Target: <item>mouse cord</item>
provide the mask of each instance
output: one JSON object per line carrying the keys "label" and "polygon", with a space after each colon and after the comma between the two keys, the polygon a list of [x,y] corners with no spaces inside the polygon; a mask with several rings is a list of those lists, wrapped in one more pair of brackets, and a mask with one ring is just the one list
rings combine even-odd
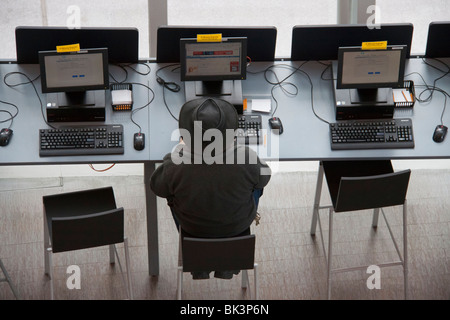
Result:
{"label": "mouse cord", "polygon": [[[43,107],[44,107],[40,96],[38,92],[34,83],[33,82],[41,76],[37,76],[35,79],[31,80],[25,73],[19,72],[10,72],[5,75],[3,79],[5,85],[11,88],[21,85],[27,84],[31,84],[35,92],[40,104],[40,108],[43,120],[48,126],[54,129],[55,129],[55,127],[48,123],[48,122],[44,114]],[[28,81],[14,84],[7,83],[6,79],[11,76],[16,74],[19,75],[26,77]]]}
{"label": "mouse cord", "polygon": [[[293,97],[297,95],[299,91],[297,86],[291,82],[285,81],[290,77],[296,72],[298,68],[294,68],[289,65],[279,64],[281,65],[274,65],[270,66],[263,71],[266,82],[272,85],[271,96],[275,103],[275,107],[273,113],[272,111],[271,117],[275,117],[274,116],[278,108],[278,102],[274,95],[274,89],[279,88],[287,95]],[[293,70],[295,70],[283,79],[279,80],[277,73],[272,69],[276,68],[283,68]],[[276,81],[269,80],[268,74],[272,74]],[[295,89],[292,91],[286,89],[286,87]]]}
{"label": "mouse cord", "polygon": [[152,97],[147,104],[135,109],[133,109],[130,115],[130,119],[139,129],[139,135],[142,131],[142,129],[140,125],[134,121],[133,116],[134,114],[150,105],[153,101],[155,97],[155,94],[153,90],[148,86],[141,83],[130,82],[130,84],[138,85],[142,86],[146,88],[152,93]]}
{"label": "mouse cord", "polygon": [[12,114],[10,111],[6,110],[0,110],[0,112],[6,113],[9,114],[9,118],[5,119],[6,120],[1,120],[0,123],[4,123],[10,121],[11,121],[10,125],[6,128],[9,130],[12,126],[14,118],[19,114],[19,110],[17,106],[11,103],[1,100],[0,99],[0,103],[7,104],[13,106],[16,110],[15,114]]}
{"label": "mouse cord", "polygon": [[311,108],[314,115],[321,121],[329,125],[330,123],[330,122],[324,119],[317,114],[315,110],[314,103],[314,90],[313,83],[308,73],[304,72],[306,71],[298,70],[301,72],[307,77],[310,84],[310,88],[311,104]]}

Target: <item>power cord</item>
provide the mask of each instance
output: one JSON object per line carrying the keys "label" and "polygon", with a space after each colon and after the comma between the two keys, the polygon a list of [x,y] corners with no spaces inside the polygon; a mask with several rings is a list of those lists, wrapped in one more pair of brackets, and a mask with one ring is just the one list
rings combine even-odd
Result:
{"label": "power cord", "polygon": [[[313,83],[308,73],[300,69],[310,61],[305,61],[298,66],[299,67],[294,67],[291,65],[282,64],[272,65],[261,71],[251,72],[253,71],[248,71],[248,73],[253,74],[257,74],[263,72],[265,80],[270,84],[273,85],[271,92],[271,96],[275,102],[275,107],[273,112],[271,116],[273,117],[278,108],[278,102],[274,95],[274,90],[277,88],[281,88],[283,92],[287,95],[294,97],[298,94],[299,90],[297,86],[294,83],[285,81],[298,72],[299,72],[307,77],[310,85],[311,105],[312,110],[314,115],[320,120],[328,124],[330,123],[324,119],[317,114],[314,107],[314,88]],[[274,70],[280,68],[291,70],[293,71],[281,80],[279,80],[278,76]],[[268,74],[272,74],[275,78],[275,82],[269,79]],[[289,86],[295,89],[292,92],[286,89],[285,86]]]}
{"label": "power cord", "polygon": [[180,68],[180,64],[172,64],[162,67],[156,71],[156,80],[163,88],[163,100],[166,108],[173,119],[178,122],[178,118],[174,116],[169,107],[166,100],[165,93],[165,89],[166,89],[172,92],[179,92],[181,89],[180,85],[179,85],[175,82],[169,82],[165,80],[160,76],[157,74],[162,70],[171,67],[176,67],[171,70],[173,72],[178,69]]}
{"label": "power cord", "polygon": [[145,108],[150,105],[153,101],[155,97],[155,94],[153,90],[148,86],[141,83],[133,82],[129,82],[130,84],[142,86],[146,88],[152,93],[152,97],[149,102],[142,106],[138,108],[133,109],[130,115],[130,119],[139,129],[139,133],[141,133],[142,129],[140,125],[133,119],[133,115],[139,111]]}
{"label": "power cord", "polygon": [[[48,126],[54,129],[56,128],[49,124],[44,114],[43,108],[44,106],[34,83],[34,81],[38,79],[40,75],[35,78],[32,81],[25,73],[16,71],[15,72],[11,72],[6,74],[3,79],[4,84],[9,87],[13,88],[17,86],[28,84],[31,84],[35,92],[40,104],[40,108],[43,120]],[[7,83],[6,79],[14,75],[18,75],[23,76],[29,81],[24,82],[16,83],[15,84]]]}

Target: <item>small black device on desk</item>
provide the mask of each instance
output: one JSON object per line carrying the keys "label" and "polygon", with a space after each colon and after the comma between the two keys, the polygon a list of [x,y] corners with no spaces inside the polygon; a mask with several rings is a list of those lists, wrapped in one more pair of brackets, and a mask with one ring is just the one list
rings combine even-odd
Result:
{"label": "small black device on desk", "polygon": [[262,116],[254,114],[239,114],[238,127],[236,131],[236,141],[241,144],[262,144],[262,140],[263,138],[261,133],[262,123]]}
{"label": "small black device on desk", "polygon": [[8,145],[10,140],[13,133],[13,130],[6,128],[2,128],[0,132],[0,146],[6,146]]}
{"label": "small black device on desk", "polygon": [[134,138],[133,143],[135,150],[137,150],[139,151],[144,149],[145,147],[145,134],[143,133],[139,132],[134,134]]}
{"label": "small black device on desk", "polygon": [[414,142],[412,120],[408,118],[390,119],[357,120],[340,121],[335,123],[330,123],[331,149],[336,150],[361,149],[377,149],[414,148]]}
{"label": "small black device on desk", "polygon": [[449,128],[443,125],[438,125],[438,127],[437,125],[433,134],[433,141],[438,142],[438,143],[444,141],[446,135]]}
{"label": "small black device on desk", "polygon": [[124,154],[123,137],[123,126],[118,124],[109,124],[105,125],[86,125],[63,127],[56,129],[43,129],[39,130],[40,151],[40,156],[63,156],[86,155],[97,155],[120,154]]}
{"label": "small black device on desk", "polygon": [[280,118],[276,117],[273,117],[269,119],[269,124],[272,130],[278,130],[278,134],[282,134],[284,130],[283,125]]}

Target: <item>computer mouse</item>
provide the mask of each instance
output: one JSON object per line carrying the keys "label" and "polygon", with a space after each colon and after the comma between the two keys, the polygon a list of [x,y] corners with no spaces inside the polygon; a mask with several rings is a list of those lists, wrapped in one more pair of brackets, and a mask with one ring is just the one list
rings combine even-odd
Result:
{"label": "computer mouse", "polygon": [[447,127],[443,125],[437,125],[433,134],[433,141],[437,142],[441,142],[444,140],[448,130],[448,127]]}
{"label": "computer mouse", "polygon": [[145,147],[145,134],[139,132],[134,134],[134,148],[139,151],[144,149]]}
{"label": "computer mouse", "polygon": [[6,146],[8,145],[10,140],[13,133],[13,130],[6,128],[2,128],[0,132],[0,146]]}
{"label": "computer mouse", "polygon": [[283,125],[280,118],[276,117],[273,117],[269,119],[269,124],[272,130],[278,130],[278,133],[281,134],[283,133],[284,129],[283,130]]}

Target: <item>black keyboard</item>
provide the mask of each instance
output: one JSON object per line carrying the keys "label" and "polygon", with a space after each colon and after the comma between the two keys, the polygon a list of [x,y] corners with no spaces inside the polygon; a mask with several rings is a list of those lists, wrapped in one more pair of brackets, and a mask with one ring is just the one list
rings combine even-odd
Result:
{"label": "black keyboard", "polygon": [[123,126],[116,124],[112,125],[108,124],[106,125],[86,125],[63,127],[56,129],[43,129],[39,130],[40,149],[40,156],[64,156],[87,155],[99,155],[120,154],[124,154],[123,139]]}
{"label": "black keyboard", "polygon": [[243,144],[261,144],[263,138],[261,133],[262,125],[262,119],[261,115],[241,114],[239,117],[239,125],[236,131],[236,139],[238,143]]}
{"label": "black keyboard", "polygon": [[329,124],[330,129],[331,149],[336,150],[359,149],[379,149],[410,148],[414,148],[414,142],[412,120],[408,118],[400,119],[387,119],[365,120],[347,120]]}

